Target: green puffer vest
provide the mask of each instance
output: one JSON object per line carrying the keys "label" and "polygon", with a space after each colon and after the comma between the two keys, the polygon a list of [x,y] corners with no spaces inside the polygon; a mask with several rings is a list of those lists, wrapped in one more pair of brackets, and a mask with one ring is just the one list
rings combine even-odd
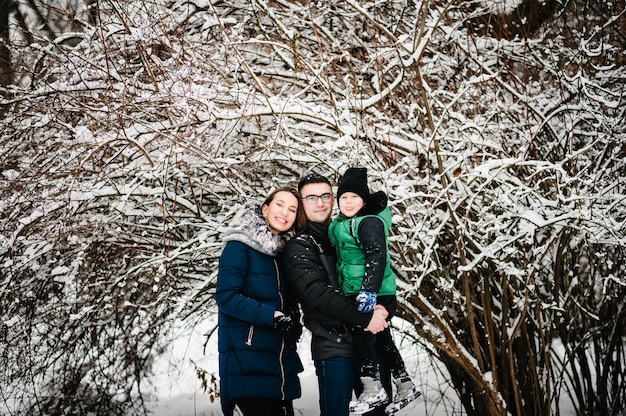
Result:
{"label": "green puffer vest", "polygon": [[392,222],[391,210],[387,206],[383,211],[374,215],[359,216],[348,218],[341,213],[331,223],[328,230],[330,239],[337,253],[337,274],[340,287],[344,295],[350,296],[358,294],[361,288],[365,269],[365,257],[358,234],[360,222],[366,217],[378,217],[383,221],[385,228],[385,245],[387,249],[385,271],[381,288],[378,293],[379,296],[386,295],[394,295],[396,291],[396,278],[390,267],[390,256],[388,248],[388,232]]}

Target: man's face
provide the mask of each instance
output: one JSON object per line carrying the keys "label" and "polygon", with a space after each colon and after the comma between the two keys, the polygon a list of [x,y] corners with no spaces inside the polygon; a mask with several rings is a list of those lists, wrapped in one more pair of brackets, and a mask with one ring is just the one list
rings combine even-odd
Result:
{"label": "man's face", "polygon": [[[331,187],[325,183],[311,183],[303,186],[300,191],[304,210],[306,216],[309,221],[321,223],[327,222],[331,214],[334,202],[334,199]],[[315,199],[314,203],[309,202],[307,198],[311,200]]]}

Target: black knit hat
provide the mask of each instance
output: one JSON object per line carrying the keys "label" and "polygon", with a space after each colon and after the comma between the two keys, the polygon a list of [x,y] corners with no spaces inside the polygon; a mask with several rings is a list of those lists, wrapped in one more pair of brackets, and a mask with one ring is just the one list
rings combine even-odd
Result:
{"label": "black knit hat", "polygon": [[384,191],[380,191],[370,194],[367,182],[367,168],[348,168],[340,180],[337,195],[338,200],[343,193],[348,192],[352,192],[360,196],[365,201],[365,206],[359,211],[358,215],[364,215],[377,214],[387,207],[388,201],[386,193]]}
{"label": "black knit hat", "polygon": [[339,199],[343,193],[352,192],[360,196],[366,203],[370,194],[367,182],[367,168],[348,168],[340,180],[337,193],[337,199]]}

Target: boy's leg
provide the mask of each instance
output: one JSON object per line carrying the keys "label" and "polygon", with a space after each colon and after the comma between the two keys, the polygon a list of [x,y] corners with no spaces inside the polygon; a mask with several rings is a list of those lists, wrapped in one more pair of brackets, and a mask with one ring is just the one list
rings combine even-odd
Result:
{"label": "boy's leg", "polygon": [[407,372],[404,361],[398,349],[393,340],[390,329],[386,328],[385,330],[377,334],[376,341],[376,347],[382,357],[382,361],[390,367],[396,389],[392,402],[386,408],[387,414],[392,414],[398,411],[416,399],[421,395],[421,391],[415,386]]}
{"label": "boy's leg", "polygon": [[350,412],[360,414],[368,412],[384,403],[388,402],[388,396],[381,383],[379,370],[374,347],[376,335],[366,332],[360,328],[356,328],[353,332],[353,344],[359,355],[358,359],[360,360],[359,370],[360,380],[363,386],[362,393],[358,395],[358,399],[351,402],[349,407]]}
{"label": "boy's leg", "polygon": [[[386,393],[389,398],[393,397],[391,372],[387,366],[382,360],[377,350],[376,352],[377,362],[378,363],[381,382]],[[377,407],[373,410],[364,414],[364,416],[387,416],[385,409],[388,402]],[[362,386],[359,380],[356,387],[360,386],[361,391],[357,391],[357,397],[362,390]],[[358,381],[358,374],[355,375]]]}
{"label": "boy's leg", "polygon": [[387,328],[377,334],[375,340],[375,350],[379,353],[382,362],[386,364],[394,378],[398,378],[409,377],[405,365],[403,358],[392,337],[391,328]]}
{"label": "boy's leg", "polygon": [[379,378],[375,347],[376,339],[376,335],[365,331],[361,328],[353,328],[353,345],[358,356],[360,376],[363,377]]}

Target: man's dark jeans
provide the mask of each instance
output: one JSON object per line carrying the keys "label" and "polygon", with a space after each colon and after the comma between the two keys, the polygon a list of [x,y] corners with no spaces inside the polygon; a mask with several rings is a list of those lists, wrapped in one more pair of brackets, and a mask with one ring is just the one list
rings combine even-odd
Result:
{"label": "man's dark jeans", "polygon": [[[362,386],[359,380],[359,374],[358,361],[356,357],[334,357],[328,359],[315,361],[316,374],[318,379],[319,395],[321,416],[326,416],[349,415],[348,407],[354,389],[359,394],[362,390]],[[388,369],[381,365],[381,381],[390,398],[391,396],[391,377]],[[365,415],[369,416],[386,416],[384,409],[385,405]]]}

